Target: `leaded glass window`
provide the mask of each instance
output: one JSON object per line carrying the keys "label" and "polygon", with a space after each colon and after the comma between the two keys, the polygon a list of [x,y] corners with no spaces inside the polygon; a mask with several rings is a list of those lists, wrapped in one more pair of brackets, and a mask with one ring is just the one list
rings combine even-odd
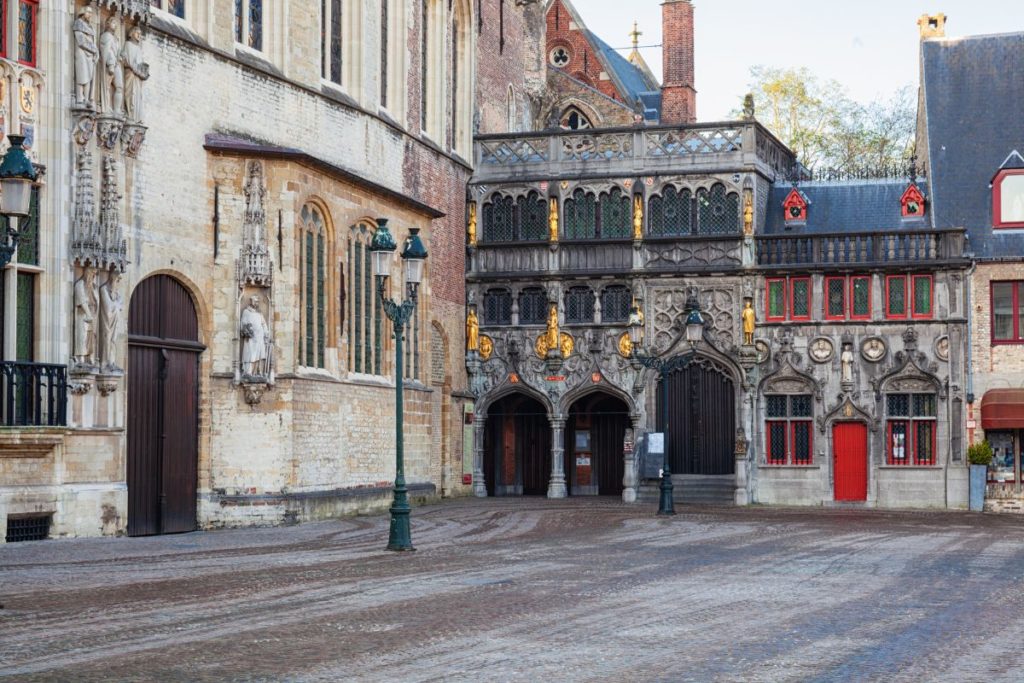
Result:
{"label": "leaded glass window", "polygon": [[372,272],[370,245],[375,228],[372,224],[361,222],[352,227],[349,233],[348,252],[348,293],[344,304],[350,308],[346,317],[349,340],[349,361],[352,372],[381,375],[384,340],[382,323],[383,313]]}
{"label": "leaded glass window", "polygon": [[536,192],[530,192],[524,197],[520,198],[517,202],[520,226],[519,233],[519,239],[533,241],[546,240],[548,236],[548,216],[547,201]]}
{"label": "leaded glass window", "polygon": [[565,320],[567,324],[579,324],[592,323],[594,319],[595,297],[593,291],[588,287],[571,287],[565,295]]}
{"label": "leaded glass window", "polygon": [[[18,29],[18,59],[22,64],[35,65],[36,59],[37,16],[38,0],[19,0]],[[6,18],[6,12],[2,15]]]}
{"label": "leaded glass window", "polygon": [[430,19],[430,8],[432,0],[421,0],[420,45],[420,104],[421,126],[423,130],[428,130],[428,103],[430,95],[430,83],[429,79],[431,70],[429,66],[429,37],[431,24]]}
{"label": "leaded glass window", "polygon": [[907,313],[906,296],[906,276],[889,276],[886,281],[887,287],[887,317],[906,317]]}
{"label": "leaded glass window", "polygon": [[512,297],[510,292],[505,289],[491,289],[486,292],[484,296],[483,314],[484,324],[491,325],[510,325],[512,322]]}
{"label": "leaded glass window", "polygon": [[825,279],[826,298],[826,309],[825,313],[827,318],[844,318],[846,313],[845,296],[846,281],[844,277],[829,277]]}
{"label": "leaded glass window", "polygon": [[559,124],[561,128],[569,130],[581,130],[591,128],[591,123],[587,117],[575,106],[570,106],[564,110],[559,119]]}
{"label": "leaded glass window", "polygon": [[935,394],[927,393],[904,394],[886,394],[887,430],[887,465],[935,465],[936,459],[937,400]]}
{"label": "leaded glass window", "polygon": [[916,275],[912,277],[913,291],[913,317],[930,317],[932,314],[932,280],[930,275]]}
{"label": "leaded glass window", "polygon": [[545,324],[548,305],[546,293],[542,288],[526,288],[521,291],[519,295],[518,305],[519,315],[519,323],[523,325]]}
{"label": "leaded glass window", "polygon": [[321,9],[322,13],[321,32],[322,49],[321,56],[321,74],[323,78],[337,84],[342,84],[342,32],[343,20],[342,0],[321,0]]}
{"label": "leaded glass window", "polygon": [[582,239],[595,238],[597,234],[597,203],[594,195],[586,192],[582,189],[576,189],[571,197],[566,199],[563,206],[564,224],[563,234],[565,239]]}
{"label": "leaded glass window", "polygon": [[870,308],[870,300],[871,280],[869,276],[853,276],[851,279],[851,305],[850,318],[869,318],[871,313]]}
{"label": "leaded glass window", "polygon": [[648,203],[648,214],[647,221],[649,234],[653,236],[666,236],[687,235],[691,233],[691,195],[688,189],[677,191],[673,186],[669,185],[662,190],[661,194],[652,196]]}
{"label": "leaded glass window", "polygon": [[325,368],[325,354],[327,331],[326,289],[327,285],[327,261],[326,232],[324,218],[318,207],[308,204],[299,212],[302,225],[302,262],[301,266],[302,300],[301,310],[303,331],[300,347],[300,363],[309,367]]}
{"label": "leaded glass window", "polygon": [[16,336],[16,359],[20,361],[34,361],[35,323],[35,307],[36,299],[35,292],[36,274],[20,271],[17,275],[17,282],[16,321],[17,325]]}
{"label": "leaded glass window", "polygon": [[601,303],[602,323],[627,322],[632,298],[629,288],[621,285],[612,285],[605,288],[601,294]]}
{"label": "leaded glass window", "polygon": [[389,37],[388,33],[389,11],[389,4],[390,0],[380,0],[381,5],[380,24],[380,105],[386,108],[388,105],[388,65]]}
{"label": "leaded glass window", "polygon": [[600,194],[600,211],[599,228],[600,236],[611,238],[629,238],[632,233],[632,209],[630,197],[616,187],[609,192]]}
{"label": "leaded glass window", "polygon": [[263,0],[235,0],[235,41],[256,50],[263,51]]}
{"label": "leaded glass window", "polygon": [[497,195],[483,205],[482,216],[482,236],[484,242],[510,242],[516,239],[514,215],[515,202],[511,196]]}
{"label": "leaded glass window", "polygon": [[798,465],[809,465],[812,461],[812,428],[813,406],[810,394],[781,395],[765,395],[766,429],[766,448],[768,464],[781,465],[789,464]]}
{"label": "leaded glass window", "polygon": [[770,320],[781,320],[785,318],[786,314],[786,280],[781,279],[769,279],[766,284],[766,306],[767,318]]}
{"label": "leaded glass window", "polygon": [[810,315],[810,308],[811,292],[810,279],[805,277],[799,277],[790,279],[791,295],[791,308],[790,313],[791,319],[809,319]]}
{"label": "leaded glass window", "polygon": [[160,9],[179,18],[185,18],[185,0],[151,0],[150,4],[152,7]]}
{"label": "leaded glass window", "polygon": [[703,188],[697,191],[696,199],[698,218],[699,234],[726,234],[739,232],[740,226],[739,197],[737,193],[727,193],[725,186],[717,182],[711,187],[710,191]]}

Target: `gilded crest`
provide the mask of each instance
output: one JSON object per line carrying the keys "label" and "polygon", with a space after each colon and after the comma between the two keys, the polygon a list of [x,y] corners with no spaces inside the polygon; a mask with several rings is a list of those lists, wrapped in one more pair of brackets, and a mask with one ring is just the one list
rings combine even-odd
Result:
{"label": "gilded crest", "polygon": [[479,338],[479,349],[478,351],[480,359],[484,361],[488,360],[493,355],[493,340],[489,337],[485,335],[481,335]]}

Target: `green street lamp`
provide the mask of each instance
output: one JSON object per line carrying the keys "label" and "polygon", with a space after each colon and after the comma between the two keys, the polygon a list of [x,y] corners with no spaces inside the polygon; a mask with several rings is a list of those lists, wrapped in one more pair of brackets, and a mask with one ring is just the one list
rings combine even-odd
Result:
{"label": "green street lamp", "polygon": [[25,217],[30,213],[32,185],[39,175],[34,165],[28,157],[23,146],[24,135],[8,135],[10,145],[0,162],[0,213],[10,219],[5,237],[0,247],[0,269],[10,262],[17,245],[18,236],[17,223],[18,218]]}
{"label": "green street lamp", "polygon": [[369,247],[372,259],[372,269],[377,281],[377,289],[386,315],[393,325],[396,352],[395,373],[396,399],[396,474],[387,549],[395,551],[413,551],[410,526],[410,509],[404,473],[403,415],[403,332],[415,310],[418,288],[422,280],[427,251],[419,235],[419,228],[411,228],[401,253],[406,287],[406,298],[399,303],[386,296],[386,283],[390,274],[390,265],[397,245],[387,226],[388,218],[377,218],[378,226]]}
{"label": "green street lamp", "polygon": [[691,347],[691,352],[668,358],[663,358],[642,353],[643,329],[643,317],[634,301],[628,320],[629,335],[631,344],[631,358],[637,368],[641,366],[658,371],[663,393],[661,404],[661,423],[663,431],[663,459],[660,488],[658,515],[674,515],[673,485],[671,477],[668,438],[668,408],[667,379],[672,372],[686,367],[693,360],[694,354],[693,347],[703,338],[704,322],[696,297],[691,297],[687,302],[688,313],[685,322],[685,336]]}

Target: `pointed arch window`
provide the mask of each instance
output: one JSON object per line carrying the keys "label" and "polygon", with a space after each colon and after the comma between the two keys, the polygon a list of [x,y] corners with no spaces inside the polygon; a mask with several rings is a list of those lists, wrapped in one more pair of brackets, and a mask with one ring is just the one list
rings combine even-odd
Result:
{"label": "pointed arch window", "polygon": [[330,299],[326,296],[328,264],[328,249],[325,220],[319,208],[311,204],[305,204],[301,210],[300,215],[301,224],[300,239],[301,266],[300,271],[301,301],[300,311],[301,329],[299,349],[299,364],[309,367],[324,368],[328,329],[326,302]]}
{"label": "pointed arch window", "polygon": [[648,201],[648,231],[651,236],[666,236],[687,235],[691,233],[690,207],[692,197],[689,189],[677,190],[673,185],[667,185],[659,195],[655,195]]}
{"label": "pointed arch window", "polygon": [[574,106],[568,106],[562,113],[559,120],[560,125],[563,129],[572,130],[579,130],[588,129],[592,127],[590,120],[581,110]]}
{"label": "pointed arch window", "polygon": [[696,196],[697,201],[698,227],[700,234],[728,234],[740,231],[739,197],[737,193],[728,193],[724,185],[716,182],[710,190],[702,189],[698,190]]}
{"label": "pointed arch window", "polygon": [[389,41],[389,8],[390,0],[380,0],[380,105],[386,109],[388,105],[389,75],[388,65]]}
{"label": "pointed arch window", "polygon": [[349,341],[349,366],[353,372],[382,375],[383,336],[382,331],[382,311],[380,299],[377,295],[373,279],[369,246],[376,226],[368,222],[361,222],[351,228],[348,246],[348,294],[346,298],[347,314],[347,330]]}
{"label": "pointed arch window", "polygon": [[343,53],[342,49],[343,31],[343,9],[342,0],[321,0],[321,39],[322,43],[321,62],[321,74],[322,78],[338,85],[342,84]]}
{"label": "pointed arch window", "polygon": [[537,192],[532,191],[525,196],[515,199],[507,195],[496,195],[489,201],[483,205],[482,217],[483,223],[482,233],[484,242],[507,242],[519,240],[540,241],[548,238],[547,220],[548,216],[547,203]]}

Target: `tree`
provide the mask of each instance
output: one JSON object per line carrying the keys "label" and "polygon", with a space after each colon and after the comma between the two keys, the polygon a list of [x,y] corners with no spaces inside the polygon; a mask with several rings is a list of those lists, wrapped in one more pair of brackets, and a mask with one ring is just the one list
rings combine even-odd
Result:
{"label": "tree", "polygon": [[756,66],[751,69],[751,89],[757,118],[797,155],[798,160],[808,168],[827,168],[842,173],[854,173],[863,169],[895,168],[905,164],[913,152],[915,122],[915,101],[910,87],[903,87],[888,99],[861,104],[848,97],[840,83],[833,80],[822,81],[807,68],[785,69]]}

